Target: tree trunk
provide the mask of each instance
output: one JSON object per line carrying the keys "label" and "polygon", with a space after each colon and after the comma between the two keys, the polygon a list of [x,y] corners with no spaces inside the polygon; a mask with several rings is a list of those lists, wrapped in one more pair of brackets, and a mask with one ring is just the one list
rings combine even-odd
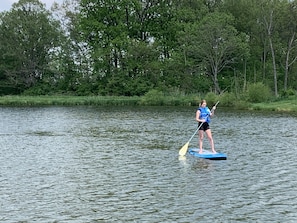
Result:
{"label": "tree trunk", "polygon": [[265,27],[267,30],[267,34],[269,42],[272,58],[273,67],[274,85],[274,89],[275,97],[279,96],[278,95],[277,78],[276,63],[275,58],[275,54],[272,39],[272,33],[273,15],[273,10],[271,10],[270,13],[269,17],[269,21],[267,21],[266,17],[264,17]]}
{"label": "tree trunk", "polygon": [[275,97],[279,96],[278,95],[277,77],[276,65],[275,58],[275,54],[272,41],[271,37],[269,37],[269,41],[270,45],[272,58],[273,66],[274,83],[274,87]]}
{"label": "tree trunk", "polygon": [[247,88],[247,61],[248,60],[244,59],[244,76],[243,91],[245,92]]}
{"label": "tree trunk", "polygon": [[285,68],[284,81],[284,89],[286,92],[288,83],[288,77],[289,67],[297,60],[297,56],[296,55],[294,59],[293,59],[291,63],[290,62],[290,57],[291,51],[292,51],[294,47],[293,45],[294,41],[296,41],[295,37],[296,33],[293,33],[293,34],[290,40],[289,39],[288,48],[286,54]]}
{"label": "tree trunk", "polygon": [[220,94],[221,92],[220,85],[219,87],[218,77],[217,79],[218,74],[216,71],[212,76],[213,81],[214,85],[214,89],[216,94]]}

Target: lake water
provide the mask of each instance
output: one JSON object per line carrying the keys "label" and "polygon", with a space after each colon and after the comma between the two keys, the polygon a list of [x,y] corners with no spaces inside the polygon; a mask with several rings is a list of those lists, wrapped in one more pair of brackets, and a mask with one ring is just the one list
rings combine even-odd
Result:
{"label": "lake water", "polygon": [[[195,121],[195,108],[191,107],[60,107],[0,107],[0,130],[0,222],[69,222],[73,223],[96,222],[253,222],[297,222],[297,165],[296,161],[297,133],[297,116],[285,114],[233,111],[219,107],[211,124],[216,150],[228,154],[228,160],[215,161],[199,159],[187,155],[184,160],[178,157],[178,151],[186,143],[197,128]],[[195,136],[190,145],[197,147],[199,141]],[[204,148],[209,149],[209,142],[205,139]]]}

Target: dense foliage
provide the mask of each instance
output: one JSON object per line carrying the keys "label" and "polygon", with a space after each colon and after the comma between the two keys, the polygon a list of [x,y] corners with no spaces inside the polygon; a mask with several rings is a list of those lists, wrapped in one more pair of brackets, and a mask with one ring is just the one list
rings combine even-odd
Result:
{"label": "dense foliage", "polygon": [[196,0],[192,1],[180,0],[66,0],[60,5],[54,4],[49,11],[39,0],[19,0],[10,11],[0,12],[0,94],[29,94],[33,95],[52,94],[131,96],[139,96],[160,94],[175,95],[212,92],[216,94],[226,94],[226,98],[236,98],[249,96],[249,100],[261,101],[274,97],[296,94],[297,80],[297,1],[281,0]]}

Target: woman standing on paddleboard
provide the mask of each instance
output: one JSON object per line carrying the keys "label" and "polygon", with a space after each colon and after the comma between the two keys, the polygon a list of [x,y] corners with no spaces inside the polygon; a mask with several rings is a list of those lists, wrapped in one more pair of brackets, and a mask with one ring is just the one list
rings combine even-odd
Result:
{"label": "woman standing on paddleboard", "polygon": [[202,153],[203,145],[204,131],[210,143],[210,144],[212,152],[215,153],[216,153],[214,146],[214,139],[213,141],[211,130],[209,125],[210,121],[210,117],[212,117],[216,108],[216,106],[213,106],[212,110],[211,110],[206,106],[207,104],[206,100],[202,100],[199,105],[199,107],[196,112],[196,121],[198,122],[198,126],[200,126],[199,131],[199,153]]}

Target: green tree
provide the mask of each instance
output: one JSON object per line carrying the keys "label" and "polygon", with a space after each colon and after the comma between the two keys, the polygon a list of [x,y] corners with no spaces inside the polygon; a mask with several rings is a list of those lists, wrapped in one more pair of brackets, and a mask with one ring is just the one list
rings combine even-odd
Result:
{"label": "green tree", "polygon": [[224,4],[224,11],[230,12],[235,18],[235,26],[238,31],[245,32],[249,37],[250,54],[251,56],[247,64],[248,75],[249,81],[255,83],[259,81],[267,84],[272,88],[274,88],[275,96],[277,96],[278,89],[281,85],[277,83],[283,80],[285,90],[287,88],[288,78],[291,78],[290,84],[295,86],[292,81],[294,81],[294,67],[296,55],[296,21],[296,1],[268,0],[263,0],[259,1],[253,0],[248,1],[240,0],[226,0]]}
{"label": "green tree", "polygon": [[5,13],[1,16],[0,31],[0,51],[2,52],[0,60],[1,71],[10,82],[11,83],[22,90],[26,89],[32,86],[45,75],[49,72],[49,66],[50,56],[54,49],[58,47],[60,32],[58,23],[52,18],[50,13],[45,8],[43,4],[37,0],[20,0],[19,2],[13,4],[11,11]]}
{"label": "green tree", "polygon": [[261,12],[260,23],[263,27],[266,33],[266,36],[270,50],[273,68],[274,86],[274,91],[276,98],[278,95],[278,89],[277,68],[275,51],[275,47],[273,39],[275,32],[274,33],[275,20],[276,16],[275,15],[275,3],[273,0],[271,1],[265,1],[261,3],[263,4],[260,3]]}
{"label": "green tree", "polygon": [[202,92],[204,91],[208,91],[210,87],[208,81],[197,70],[197,65],[193,59],[190,55],[191,50],[192,52],[192,47],[189,43],[191,40],[192,36],[188,30],[192,30],[193,25],[200,22],[209,10],[204,0],[189,1],[187,0],[174,0],[173,2],[174,16],[172,24],[175,28],[176,36],[175,45],[172,51],[171,50],[170,58],[164,61],[164,67],[163,74],[162,78],[168,89],[174,88],[179,89],[183,92],[188,93],[192,93],[198,91]]}
{"label": "green tree", "polygon": [[59,91],[80,94],[78,95],[84,94],[82,95],[97,93],[97,84],[92,80],[96,79],[92,70],[92,61],[90,57],[90,51],[85,41],[80,34],[79,26],[80,0],[68,0],[60,4],[55,3],[52,7],[53,16],[59,20],[61,24],[63,33],[63,38],[60,46],[52,57],[51,60],[51,67],[54,72],[55,70],[55,79],[51,78],[49,81],[54,88]]}
{"label": "green tree", "polygon": [[232,16],[224,13],[214,12],[206,15],[200,23],[193,27],[188,32],[192,37],[190,44],[192,51],[192,57],[195,58],[196,63],[201,73],[205,73],[212,79],[215,92],[220,93],[222,91],[219,84],[218,77],[219,73],[224,69],[227,68],[233,64],[237,63],[248,54],[248,39],[246,35],[237,31],[233,25],[234,19]]}
{"label": "green tree", "polygon": [[[234,18],[234,27],[241,33],[245,33],[249,40],[249,56],[243,60],[243,64],[239,63],[239,64],[234,65],[234,74],[239,73],[239,78],[242,79],[242,85],[241,89],[246,92],[248,81],[257,81],[258,76],[262,77],[261,72],[262,74],[261,58],[266,55],[263,53],[263,49],[261,39],[261,33],[258,26],[257,22],[259,14],[258,13],[258,0],[248,0],[250,1],[242,0],[226,0],[221,8],[222,12],[231,13]],[[264,81],[263,79],[260,80]]]}
{"label": "green tree", "polygon": [[91,55],[93,62],[93,71],[98,78],[101,88],[106,88],[109,80],[115,79],[118,80],[123,78],[118,77],[125,75],[124,71],[126,65],[123,58],[126,56],[127,48],[129,40],[129,31],[135,31],[131,25],[134,22],[130,18],[133,13],[132,7],[135,2],[118,0],[93,1],[91,4],[89,0],[82,0],[80,4],[81,8],[80,15],[80,26],[83,36],[91,50]]}
{"label": "green tree", "polygon": [[[288,89],[289,80],[290,76],[290,70],[297,61],[297,26],[296,22],[297,20],[297,1],[283,2],[276,11],[277,15],[276,14],[277,22],[277,32],[281,40],[280,43],[281,48],[280,50],[280,58],[282,66],[284,70],[284,92]],[[293,85],[289,86],[293,88]]]}
{"label": "green tree", "polygon": [[162,72],[162,61],[169,58],[175,43],[174,27],[171,23],[172,16],[171,5],[171,1],[166,0],[158,1],[153,1],[149,0],[145,1],[133,0],[135,1],[121,0],[114,1],[108,0],[102,2],[98,1],[91,3],[87,0],[81,0],[80,24],[81,30],[86,41],[91,50],[94,71],[97,75],[100,88],[99,93],[122,94],[133,94],[133,87],[134,83],[140,83],[143,87],[134,92],[138,94],[150,86],[155,87],[158,85],[160,76]]}

